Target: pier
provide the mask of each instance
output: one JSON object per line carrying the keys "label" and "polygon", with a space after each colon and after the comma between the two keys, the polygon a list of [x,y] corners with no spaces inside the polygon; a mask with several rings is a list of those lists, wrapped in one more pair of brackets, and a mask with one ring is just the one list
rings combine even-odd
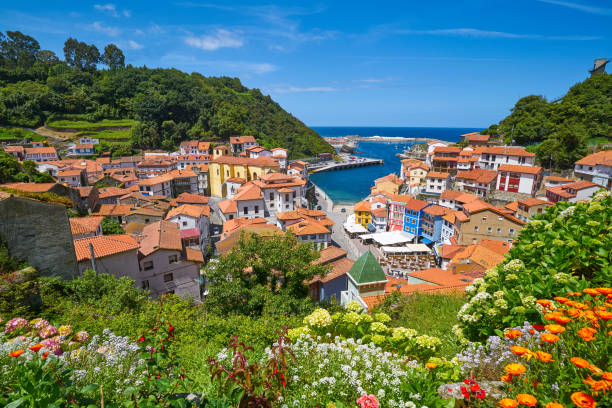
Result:
{"label": "pier", "polygon": [[431,138],[419,138],[397,137],[369,136],[370,137],[357,136],[347,136],[347,139],[358,142],[371,142],[394,143],[428,143],[433,141],[437,141],[437,139]]}
{"label": "pier", "polygon": [[369,158],[357,157],[353,160],[345,160],[341,162],[332,161],[328,161],[310,164],[309,167],[309,171],[312,173],[335,170],[339,170],[374,165],[381,165],[385,162],[381,159],[375,159]]}

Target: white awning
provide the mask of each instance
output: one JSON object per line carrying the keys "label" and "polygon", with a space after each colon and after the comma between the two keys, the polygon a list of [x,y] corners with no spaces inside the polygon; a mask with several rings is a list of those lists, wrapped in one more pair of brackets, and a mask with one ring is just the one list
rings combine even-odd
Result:
{"label": "white awning", "polygon": [[401,247],[396,247],[384,246],[380,249],[385,253],[409,254],[417,253],[430,254],[431,250],[427,245],[423,244],[408,244]]}
{"label": "white awning", "polygon": [[382,246],[395,245],[409,242],[414,240],[415,236],[412,234],[402,231],[389,231],[385,232],[361,235],[360,236],[361,239],[371,239],[378,243],[378,244]]}
{"label": "white awning", "polygon": [[368,231],[367,229],[360,224],[356,224],[355,221],[355,216],[356,215],[352,214],[347,218],[347,220],[343,225],[346,231],[349,233],[354,234],[352,233],[358,234],[367,233]]}

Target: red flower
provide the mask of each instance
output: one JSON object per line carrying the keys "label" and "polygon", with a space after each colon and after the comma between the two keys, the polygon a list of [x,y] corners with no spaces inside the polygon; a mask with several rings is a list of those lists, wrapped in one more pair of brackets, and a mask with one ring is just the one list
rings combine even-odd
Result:
{"label": "red flower", "polygon": [[141,336],[139,339],[140,342],[144,342],[145,341],[145,337],[146,336],[142,335]]}
{"label": "red flower", "polygon": [[160,379],[161,377],[161,373],[158,372],[157,377],[156,375],[156,379]]}
{"label": "red flower", "polygon": [[49,353],[50,352],[44,352],[41,357],[42,359],[46,359],[48,357]]}

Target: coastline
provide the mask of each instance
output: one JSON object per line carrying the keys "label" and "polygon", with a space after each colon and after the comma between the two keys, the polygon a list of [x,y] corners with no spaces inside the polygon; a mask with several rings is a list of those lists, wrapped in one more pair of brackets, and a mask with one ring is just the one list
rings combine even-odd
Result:
{"label": "coastline", "polygon": [[352,208],[356,202],[340,201],[334,202],[325,191],[321,188],[314,182],[310,181],[315,189],[315,193],[319,194],[318,198],[320,202],[319,203],[324,211],[339,212],[341,211],[341,208],[345,208],[348,213],[352,213]]}

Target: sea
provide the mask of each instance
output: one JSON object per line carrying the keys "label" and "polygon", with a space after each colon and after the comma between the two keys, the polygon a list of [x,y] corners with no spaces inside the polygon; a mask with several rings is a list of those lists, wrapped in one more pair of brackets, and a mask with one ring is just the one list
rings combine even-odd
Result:
{"label": "sea", "polygon": [[[368,195],[375,179],[393,173],[399,174],[401,159],[396,155],[411,147],[412,143],[380,142],[360,142],[357,151],[354,156],[383,159],[384,164],[350,169],[329,171],[311,174],[310,179],[320,188],[337,204],[350,204],[358,202]],[[452,142],[459,142],[461,134],[482,130],[475,128],[410,127],[311,127],[323,137],[338,137],[352,135],[367,137],[371,136],[417,138],[432,138]]]}

